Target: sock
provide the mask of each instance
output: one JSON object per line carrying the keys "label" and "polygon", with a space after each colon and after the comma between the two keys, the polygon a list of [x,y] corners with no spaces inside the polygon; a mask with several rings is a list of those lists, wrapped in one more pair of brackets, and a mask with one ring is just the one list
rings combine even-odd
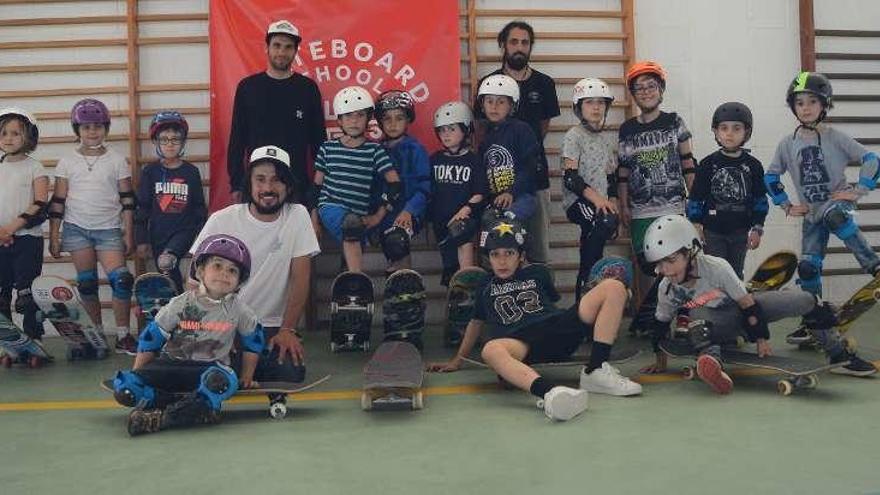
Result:
{"label": "sock", "polygon": [[590,373],[594,370],[601,367],[603,363],[609,361],[612,344],[594,341],[592,344],[592,349],[589,362],[585,369],[585,373]]}
{"label": "sock", "polygon": [[534,380],[530,386],[530,393],[534,395],[539,398],[543,398],[545,394],[551,390],[555,386],[548,382],[545,378],[540,376]]}

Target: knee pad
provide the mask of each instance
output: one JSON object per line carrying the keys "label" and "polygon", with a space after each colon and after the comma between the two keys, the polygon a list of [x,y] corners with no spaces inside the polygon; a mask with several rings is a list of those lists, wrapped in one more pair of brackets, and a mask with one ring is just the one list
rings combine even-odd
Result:
{"label": "knee pad", "polygon": [[37,310],[36,303],[35,303],[30,289],[26,288],[18,291],[15,306],[15,311],[20,314],[23,314]]}
{"label": "knee pad", "polygon": [[216,411],[220,409],[222,402],[233,396],[238,389],[238,381],[237,376],[231,368],[217,364],[210,367],[201,374],[200,381],[200,385],[197,391],[202,396],[207,399],[212,409]]}
{"label": "knee pad", "polygon": [[140,334],[138,341],[137,352],[159,352],[164,345],[167,339],[161,329],[155,321],[151,321]]}
{"label": "knee pad", "polygon": [[76,279],[77,283],[77,287],[81,298],[85,301],[94,302],[98,301],[98,273],[96,269],[95,269],[78,272]]}
{"label": "knee pad", "polygon": [[264,328],[258,324],[254,331],[247,335],[241,336],[241,344],[246,351],[258,354],[262,353],[266,344]]}
{"label": "knee pad", "polygon": [[403,228],[394,226],[384,231],[381,237],[381,244],[383,252],[389,261],[394,262],[401,260],[410,254],[410,234]]}
{"label": "knee pad", "polygon": [[130,300],[132,296],[132,291],[134,283],[134,278],[125,266],[116,269],[107,274],[112,290],[113,299]]}
{"label": "knee pad", "polygon": [[713,326],[711,322],[703,320],[693,320],[688,325],[688,331],[687,335],[690,342],[698,353],[699,352],[713,344]]}
{"label": "knee pad", "polygon": [[342,236],[344,241],[361,241],[365,233],[366,229],[362,219],[358,215],[351,213],[346,213],[342,222]]}
{"label": "knee pad", "polygon": [[165,273],[169,272],[177,268],[178,259],[177,256],[172,253],[166,251],[160,254],[157,258],[157,268],[160,272]]}
{"label": "knee pad", "polygon": [[822,257],[814,255],[809,255],[798,263],[798,273],[799,279],[797,282],[803,290],[817,295],[821,295],[821,274],[823,261]]}
{"label": "knee pad", "polygon": [[473,238],[478,228],[478,221],[471,217],[459,220],[453,223],[449,226],[447,236],[437,245],[440,247],[447,245],[459,247],[471,241]]}
{"label": "knee pad", "polygon": [[842,240],[846,240],[857,234],[858,228],[854,220],[851,209],[839,203],[834,203],[827,208],[823,214],[822,221],[824,226],[835,235]]}
{"label": "knee pad", "polygon": [[156,393],[154,388],[144,382],[142,378],[137,374],[131,371],[120,371],[116,375],[113,381],[114,393],[114,397],[118,403],[124,406],[131,407],[142,405],[149,408],[155,406]]}
{"label": "knee pad", "polygon": [[597,214],[594,226],[594,235],[600,235],[607,240],[616,237],[619,224],[619,217],[615,214],[607,214],[600,211]]}

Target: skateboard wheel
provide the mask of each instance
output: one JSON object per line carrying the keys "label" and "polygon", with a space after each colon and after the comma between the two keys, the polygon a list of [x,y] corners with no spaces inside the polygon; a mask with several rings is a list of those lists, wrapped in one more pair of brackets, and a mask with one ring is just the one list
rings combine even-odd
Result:
{"label": "skateboard wheel", "polygon": [[880,301],[880,288],[876,288],[872,293],[872,295],[875,300],[876,301]]}
{"label": "skateboard wheel", "polygon": [[269,413],[272,418],[277,420],[284,419],[287,414],[287,406],[282,402],[276,402],[271,404],[269,408]]}
{"label": "skateboard wheel", "polygon": [[412,410],[421,410],[424,406],[424,402],[423,391],[419,390],[413,395],[412,402]]}
{"label": "skateboard wheel", "polygon": [[694,380],[696,376],[696,373],[694,368],[690,366],[687,366],[682,369],[682,376],[684,380]]}
{"label": "skateboard wheel", "polygon": [[807,375],[804,379],[803,387],[807,389],[814,389],[819,385],[819,380],[817,375]]}
{"label": "skateboard wheel", "polygon": [[370,396],[367,392],[362,392],[361,397],[361,406],[362,410],[367,411],[371,410],[372,408],[372,400]]}
{"label": "skateboard wheel", "polygon": [[788,380],[781,380],[777,382],[777,390],[780,394],[784,396],[788,396],[792,394],[794,388],[792,383]]}

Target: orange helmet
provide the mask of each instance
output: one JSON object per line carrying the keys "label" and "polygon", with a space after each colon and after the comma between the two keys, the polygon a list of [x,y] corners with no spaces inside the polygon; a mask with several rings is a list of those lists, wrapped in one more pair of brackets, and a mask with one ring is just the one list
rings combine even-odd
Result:
{"label": "orange helmet", "polygon": [[663,87],[665,86],[667,76],[666,72],[660,64],[652,61],[640,61],[633,64],[626,72],[625,79],[627,87],[630,88],[634,79],[641,75],[648,74],[654,74],[659,78]]}

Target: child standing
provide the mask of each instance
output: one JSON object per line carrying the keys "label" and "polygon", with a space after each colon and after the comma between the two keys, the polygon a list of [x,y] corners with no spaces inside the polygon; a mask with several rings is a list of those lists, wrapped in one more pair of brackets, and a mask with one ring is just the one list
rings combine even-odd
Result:
{"label": "child standing", "polygon": [[576,291],[576,301],[582,295],[593,265],[602,257],[605,243],[616,236],[619,222],[618,213],[616,171],[617,167],[616,144],[603,131],[614,98],[607,84],[600,79],[586,78],[575,84],[572,97],[573,111],[582,124],[570,128],[564,136],[562,151],[563,183],[563,203],[568,220],[580,226],[580,257]]}
{"label": "child standing", "polygon": [[[397,90],[389,90],[379,95],[375,107],[375,116],[383,135],[382,143],[389,155],[402,183],[403,193],[399,202],[394,204],[379,224],[373,230],[378,231],[383,251],[389,263],[388,274],[400,268],[411,268],[411,261],[409,244],[412,237],[419,233],[423,224],[430,193],[430,165],[427,151],[417,140],[407,134],[408,127],[416,118],[413,99],[408,92]],[[387,195],[388,191],[382,180],[377,179],[377,188]]]}
{"label": "child standing", "polygon": [[136,339],[129,333],[130,307],[134,279],[126,265],[125,257],[133,253],[134,247],[133,214],[136,204],[132,186],[130,169],[126,158],[104,145],[111,121],[108,109],[101,101],[85,98],[74,105],[71,112],[71,125],[80,145],[72,153],[59,160],[55,173],[55,190],[49,206],[50,230],[50,254],[57,259],[63,250],[70,253],[77,272],[77,286],[84,306],[96,325],[102,326],[100,302],[98,298],[98,282],[97,262],[101,264],[107,275],[113,294],[112,300],[116,326],[116,352],[134,355],[136,351]]}
{"label": "child standing", "polygon": [[[368,142],[365,135],[373,109],[373,101],[368,91],[358,86],[352,86],[341,89],[334,97],[333,107],[343,134],[339,138],[324,142],[320,147],[315,163],[314,187],[310,191],[310,203],[319,205],[312,214],[317,233],[321,224],[333,238],[342,243],[344,259],[349,270],[359,273],[362,269],[363,244],[367,230],[378,225],[393,205],[401,201],[403,194],[400,178],[383,147],[376,143]],[[369,213],[373,181],[375,176],[383,176],[388,185],[386,200],[374,213]]]}
{"label": "child standing", "polygon": [[34,339],[41,339],[44,330],[36,319],[37,308],[31,293],[31,283],[41,274],[43,258],[43,234],[41,226],[45,219],[49,185],[48,174],[40,162],[29,156],[37,147],[39,134],[36,119],[26,111],[18,108],[4,108],[0,112],[0,178],[0,234],[0,312],[11,320],[13,288],[17,293],[15,311],[23,315],[23,328],[26,334]]}
{"label": "child standing", "polygon": [[[223,234],[208,236],[198,247],[193,258],[191,275],[200,285],[172,299],[140,335],[137,355],[132,371],[119,371],[113,382],[116,400],[122,405],[134,408],[129,415],[127,428],[130,435],[155,432],[168,428],[203,423],[216,423],[222,402],[231,397],[240,388],[252,388],[258,386],[253,377],[259,357],[265,346],[265,337],[255,314],[236,297],[237,290],[249,277],[251,262],[247,247],[237,238]],[[236,337],[240,338],[243,354],[240,378],[229,366],[231,352]],[[170,404],[163,393],[188,393],[185,397]]]}
{"label": "child standing", "polygon": [[705,253],[728,261],[739,278],[743,280],[743,268],[747,250],[759,247],[768,208],[762,164],[743,147],[752,135],[753,123],[751,111],[746,105],[738,102],[730,102],[720,105],[714,112],[711,123],[715,139],[721,149],[705,157],[697,167],[693,190],[688,197],[687,216],[705,239]]}
{"label": "child standing", "polygon": [[207,212],[200,173],[197,167],[182,159],[188,132],[188,125],[184,117],[177,111],[160,111],[153,117],[149,133],[159,160],[144,167],[138,189],[138,208],[135,221],[138,256],[144,259],[152,256],[159,271],[171,277],[179,291],[183,289],[183,279],[178,266],[180,258],[188,252],[207,217]]}
{"label": "child standing", "polygon": [[434,114],[434,130],[443,147],[431,156],[432,178],[432,190],[429,214],[441,254],[443,270],[440,283],[446,287],[451,277],[458,269],[474,266],[473,240],[478,228],[483,203],[488,191],[486,172],[478,157],[470,148],[470,137],[473,133],[473,116],[469,107],[459,100],[442,104]]}
{"label": "child standing", "polygon": [[[555,305],[560,299],[545,265],[527,264],[524,254],[525,232],[517,220],[500,220],[481,236],[483,249],[487,251],[494,276],[477,292],[474,317],[468,325],[456,356],[447,363],[435,363],[428,366],[431,371],[457,371],[472,349],[485,323],[489,326],[489,340],[482,349],[481,356],[491,369],[508,382],[542,400],[545,414],[552,419],[563,421],[571,419],[587,409],[587,392],[624,396],[641,394],[641,386],[622,376],[608,361],[618,330],[627,298],[627,289],[619,280],[609,279],[601,281],[568,310],[557,309]],[[593,341],[590,361],[580,373],[580,389],[551,384],[528,364],[568,359],[587,337]]]}

